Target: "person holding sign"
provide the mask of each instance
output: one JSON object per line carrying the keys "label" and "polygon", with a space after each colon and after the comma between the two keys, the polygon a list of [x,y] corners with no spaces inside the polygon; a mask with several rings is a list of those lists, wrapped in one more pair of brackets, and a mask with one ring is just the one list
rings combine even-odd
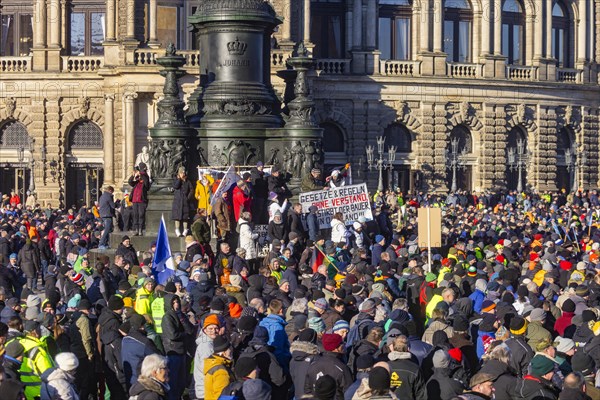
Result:
{"label": "person holding sign", "polygon": [[325,187],[325,184],[321,178],[321,173],[320,169],[316,168],[312,168],[310,175],[304,177],[301,183],[301,188],[302,192],[307,192],[321,190]]}

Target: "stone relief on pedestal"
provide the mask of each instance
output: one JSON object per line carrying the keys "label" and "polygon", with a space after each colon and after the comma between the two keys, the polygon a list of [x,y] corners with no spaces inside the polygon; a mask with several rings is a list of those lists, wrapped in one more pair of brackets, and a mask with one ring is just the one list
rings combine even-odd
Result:
{"label": "stone relief on pedestal", "polygon": [[264,115],[268,115],[272,114],[272,107],[266,104],[263,104],[246,100],[226,100],[228,101],[212,102],[206,102],[203,108],[204,114],[209,115],[231,115],[229,116],[237,115],[241,116]]}
{"label": "stone relief on pedestal", "polygon": [[216,145],[214,145],[211,156],[214,159],[213,164],[216,163],[222,165],[249,165],[254,162],[258,161],[259,157],[258,150],[249,143],[240,140],[230,141],[228,145],[222,148]]}
{"label": "stone relief on pedestal", "polygon": [[14,97],[7,97],[5,101],[5,106],[7,118],[13,118],[16,110],[16,101]]}
{"label": "stone relief on pedestal", "polygon": [[186,165],[186,144],[184,139],[153,139],[150,143],[150,156],[149,167],[152,172],[153,179],[170,179],[175,176],[178,168]]}

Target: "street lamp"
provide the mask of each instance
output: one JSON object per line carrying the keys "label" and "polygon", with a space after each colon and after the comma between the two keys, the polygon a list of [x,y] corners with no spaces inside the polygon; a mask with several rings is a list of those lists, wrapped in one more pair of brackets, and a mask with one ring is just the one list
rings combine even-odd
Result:
{"label": "street lamp", "polygon": [[579,170],[585,167],[587,163],[587,152],[584,150],[578,151],[576,144],[573,144],[571,148],[565,149],[565,161],[568,172],[572,175],[572,187],[571,191],[576,192],[579,188]]}
{"label": "street lamp", "polygon": [[29,162],[30,164],[30,175],[29,190],[31,194],[33,194],[35,190],[34,176],[34,172],[35,162],[33,155],[34,150],[34,146],[35,140],[32,138],[29,142],[29,150],[31,158]]}
{"label": "street lamp", "polygon": [[373,145],[366,146],[367,163],[370,171],[375,166],[379,172],[378,191],[383,191],[383,170],[387,168],[392,169],[395,161],[396,157],[397,146],[388,146],[388,159],[386,165],[386,160],[384,160],[385,140],[385,137],[381,136],[376,138],[377,144],[377,149],[378,157],[379,158],[375,159],[375,149]]}
{"label": "street lamp", "polygon": [[525,148],[525,141],[522,139],[518,139],[516,148],[512,147],[507,149],[508,153],[508,164],[511,171],[517,170],[518,175],[517,182],[517,192],[522,193],[523,191],[523,177],[522,170],[526,165],[528,160],[528,156],[527,152]]}
{"label": "street lamp", "polygon": [[460,153],[458,147],[459,143],[459,139],[455,137],[451,139],[450,145],[450,149],[446,149],[446,168],[452,170],[452,177],[451,192],[457,192],[457,170],[465,168],[465,162],[464,157],[466,154],[466,148]]}

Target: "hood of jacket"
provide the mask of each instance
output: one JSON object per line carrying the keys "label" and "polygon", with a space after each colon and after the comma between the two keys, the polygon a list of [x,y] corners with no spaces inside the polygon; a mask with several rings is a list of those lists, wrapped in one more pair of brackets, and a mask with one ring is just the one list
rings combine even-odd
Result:
{"label": "hood of jacket", "polygon": [[301,359],[308,355],[314,355],[319,354],[319,350],[317,345],[312,343],[297,340],[291,343],[290,350],[294,359]]}
{"label": "hood of jacket", "polygon": [[248,278],[249,285],[254,289],[258,290],[262,290],[264,285],[264,277],[261,275],[253,275]]}
{"label": "hood of jacket", "polygon": [[471,317],[473,313],[473,303],[471,299],[467,297],[457,299],[453,306],[455,310],[459,313],[463,315],[467,318]]}
{"label": "hood of jacket", "polygon": [[203,372],[206,377],[208,371],[212,368],[219,365],[222,365],[229,369],[232,365],[232,360],[230,360],[216,354],[213,354],[213,355],[206,359],[205,360],[204,364],[204,368]]}
{"label": "hood of jacket", "polygon": [[406,359],[410,360],[412,358],[412,354],[409,352],[403,352],[393,351],[388,354],[388,359],[391,361],[402,360],[406,360]]}
{"label": "hood of jacket", "polygon": [[130,391],[130,395],[133,396],[139,395],[145,391],[150,391],[156,393],[161,396],[164,397],[168,388],[154,379],[141,376],[137,379],[137,383],[133,385]]}
{"label": "hood of jacket", "polygon": [[175,298],[179,298],[179,296],[172,294],[168,294],[167,292],[164,297],[164,308],[165,314],[170,312],[173,311],[172,303]]}
{"label": "hood of jacket", "polygon": [[69,383],[73,383],[75,381],[75,377],[73,375],[69,374],[57,367],[54,367],[49,369],[42,374],[42,379],[47,382],[59,380],[63,380]]}

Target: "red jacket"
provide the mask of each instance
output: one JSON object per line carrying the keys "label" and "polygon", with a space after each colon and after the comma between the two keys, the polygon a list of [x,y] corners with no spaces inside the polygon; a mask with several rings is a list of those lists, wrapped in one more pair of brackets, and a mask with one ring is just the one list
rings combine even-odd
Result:
{"label": "red jacket", "polygon": [[21,202],[20,197],[17,195],[15,195],[10,197],[10,205],[14,207],[22,203]]}
{"label": "red jacket", "polygon": [[250,196],[246,194],[243,190],[236,186],[233,191],[233,203],[234,213],[236,224],[239,219],[242,211],[251,211],[251,200]]}
{"label": "red jacket", "polygon": [[572,324],[572,319],[575,313],[571,312],[563,312],[561,317],[559,317],[556,321],[554,326],[554,330],[562,337],[564,337],[564,333],[567,328]]}

